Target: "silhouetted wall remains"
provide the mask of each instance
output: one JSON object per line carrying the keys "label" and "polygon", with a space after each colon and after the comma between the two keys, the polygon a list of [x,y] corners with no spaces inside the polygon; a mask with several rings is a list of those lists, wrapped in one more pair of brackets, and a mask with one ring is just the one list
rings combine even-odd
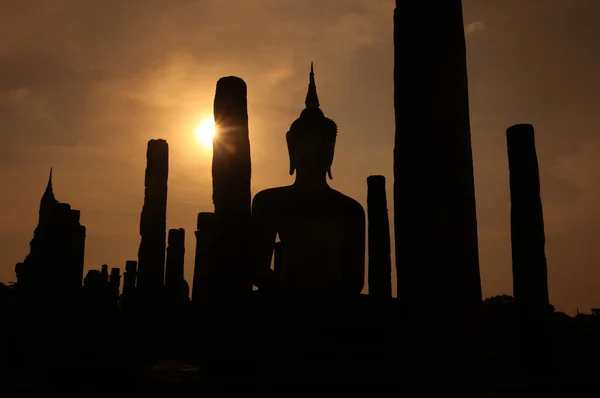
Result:
{"label": "silhouetted wall remains", "polygon": [[[396,133],[394,155],[394,219],[398,296],[412,308],[419,306],[434,306],[452,296],[454,304],[448,310],[464,310],[480,303],[482,297],[479,268],[477,227],[469,113],[465,40],[461,0],[397,0],[394,15],[394,28],[395,64],[394,68]],[[417,34],[426,19],[429,29],[428,34]]]}
{"label": "silhouetted wall remains", "polygon": [[138,297],[144,304],[155,305],[162,297],[164,281],[165,267],[166,221],[167,197],[168,167],[169,158],[168,153],[168,144],[164,139],[149,140],[147,151],[147,164],[145,176],[145,197],[141,216],[140,229],[141,241],[138,256],[138,268],[137,289]]}
{"label": "silhouetted wall remains", "polygon": [[245,82],[237,77],[230,76],[218,79],[214,103],[214,112],[216,131],[213,147],[212,175],[213,179],[213,200],[215,208],[215,244],[214,271],[210,288],[214,285],[214,292],[228,296],[235,294],[252,291],[252,285],[249,273],[248,258],[248,234],[251,203],[251,167],[247,104],[247,88]]}
{"label": "silhouetted wall remains", "polygon": [[116,310],[118,303],[118,297],[114,295],[114,288],[110,282],[107,270],[105,265],[103,265],[101,270],[89,270],[84,280],[83,289],[83,297],[85,305],[88,309],[88,314],[94,314],[98,322],[102,322],[102,316],[106,315],[107,311]]}
{"label": "silhouetted wall remains", "polygon": [[539,171],[535,145],[534,126],[527,124],[520,124],[508,128],[506,132],[510,177],[511,219],[511,236],[513,271],[513,290],[516,303],[529,309],[537,311],[546,311],[549,307],[549,298],[547,280],[547,268],[545,252],[545,239],[543,213],[540,191]]}
{"label": "silhouetted wall remains", "polygon": [[33,295],[41,297],[45,301],[62,296],[72,297],[80,293],[82,285],[84,263],[86,228],[80,224],[80,211],[71,209],[70,205],[66,203],[61,203],[55,198],[52,185],[52,169],[50,174],[47,186],[40,202],[39,219],[33,238],[30,243],[30,251],[23,263],[18,263],[15,269],[17,276],[17,285],[29,296]]}
{"label": "silhouetted wall remains", "polygon": [[188,293],[186,286],[186,282],[184,279],[185,242],[185,230],[182,228],[169,230],[168,240],[165,283],[166,299],[172,303],[180,303],[186,301]]}
{"label": "silhouetted wall remains", "polygon": [[100,285],[102,279],[100,275],[100,271],[98,270],[89,270],[84,280],[84,282],[83,286],[87,289],[96,287]]}
{"label": "silhouetted wall remains", "polygon": [[371,176],[367,178],[368,192],[367,198],[368,214],[368,250],[369,256],[368,267],[369,295],[382,298],[392,298],[391,285],[391,248],[389,222],[387,205],[386,188],[386,181],[384,176]]}

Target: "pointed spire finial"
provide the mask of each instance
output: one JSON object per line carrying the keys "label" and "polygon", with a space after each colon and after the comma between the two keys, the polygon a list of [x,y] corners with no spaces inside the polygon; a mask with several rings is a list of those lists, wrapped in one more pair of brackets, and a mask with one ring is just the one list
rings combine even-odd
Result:
{"label": "pointed spire finial", "polygon": [[311,63],[311,68],[309,78],[309,85],[307,94],[305,102],[306,108],[319,108],[320,106],[318,97],[316,87],[314,76],[314,66],[312,61]]}
{"label": "pointed spire finial", "polygon": [[47,186],[42,198],[42,203],[56,203],[58,202],[55,197],[53,192],[52,181],[52,168],[51,166]]}

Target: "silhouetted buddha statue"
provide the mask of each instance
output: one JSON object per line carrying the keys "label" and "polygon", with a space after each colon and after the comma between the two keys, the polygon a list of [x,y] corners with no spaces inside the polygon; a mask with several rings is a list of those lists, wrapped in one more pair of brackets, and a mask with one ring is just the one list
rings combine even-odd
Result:
{"label": "silhouetted buddha statue", "polygon": [[[328,186],[327,175],[332,179],[331,168],[333,161],[337,130],[335,122],[325,116],[320,108],[311,64],[310,81],[304,109],[298,119],[294,121],[286,136],[290,161],[290,175],[296,174],[294,185],[269,189],[259,192],[253,200],[252,211],[256,274],[255,284],[261,289],[271,289],[283,293],[360,294],[364,284],[365,242],[365,214],[363,208],[357,201]],[[277,272],[269,269],[277,234],[280,238],[282,255]]]}

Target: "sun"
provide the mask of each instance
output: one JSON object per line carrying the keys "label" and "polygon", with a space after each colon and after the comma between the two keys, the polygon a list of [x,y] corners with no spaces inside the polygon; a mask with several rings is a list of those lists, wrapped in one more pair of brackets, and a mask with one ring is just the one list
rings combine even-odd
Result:
{"label": "sun", "polygon": [[197,126],[195,131],[197,140],[203,145],[207,147],[212,147],[213,141],[215,134],[216,129],[214,119],[213,117],[209,117],[199,122]]}

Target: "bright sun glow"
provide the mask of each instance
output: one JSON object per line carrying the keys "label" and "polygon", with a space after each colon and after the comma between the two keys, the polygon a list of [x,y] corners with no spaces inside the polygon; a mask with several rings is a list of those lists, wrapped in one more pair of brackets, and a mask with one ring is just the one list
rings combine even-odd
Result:
{"label": "bright sun glow", "polygon": [[201,144],[208,147],[212,147],[213,139],[215,135],[215,123],[213,117],[209,117],[199,122],[196,128],[196,137]]}

